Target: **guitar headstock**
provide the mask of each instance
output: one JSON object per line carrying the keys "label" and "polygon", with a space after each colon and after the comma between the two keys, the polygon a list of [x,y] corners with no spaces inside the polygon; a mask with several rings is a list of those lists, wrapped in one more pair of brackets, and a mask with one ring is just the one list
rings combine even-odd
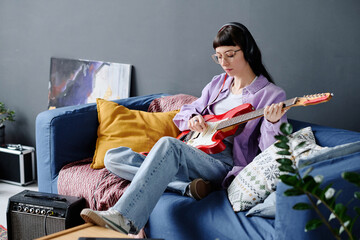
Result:
{"label": "guitar headstock", "polygon": [[295,105],[300,106],[304,106],[313,105],[326,102],[330,100],[333,96],[333,93],[318,93],[320,94],[306,95],[302,97],[298,97],[296,101]]}

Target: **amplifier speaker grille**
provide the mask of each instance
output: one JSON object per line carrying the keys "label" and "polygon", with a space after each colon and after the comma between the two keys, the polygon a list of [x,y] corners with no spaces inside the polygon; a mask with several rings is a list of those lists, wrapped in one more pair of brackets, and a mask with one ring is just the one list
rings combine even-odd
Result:
{"label": "amplifier speaker grille", "polygon": [[[12,232],[12,240],[19,240],[32,239],[37,238],[60,231],[65,230],[65,218],[57,218],[49,216],[45,216],[37,215],[15,212],[11,212],[11,225],[16,227]],[[46,228],[44,227],[46,223]]]}

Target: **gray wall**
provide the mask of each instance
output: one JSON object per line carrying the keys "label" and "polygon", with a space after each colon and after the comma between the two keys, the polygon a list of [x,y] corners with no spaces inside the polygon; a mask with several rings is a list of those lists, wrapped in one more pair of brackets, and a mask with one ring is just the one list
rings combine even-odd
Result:
{"label": "gray wall", "polygon": [[185,93],[199,96],[201,89],[216,74],[221,73],[221,68],[212,62],[209,56],[213,53],[212,40],[221,24],[231,21],[239,21],[245,24],[253,34],[262,51],[265,64],[278,85],[286,90],[288,98],[320,92],[334,92],[335,98],[328,103],[306,108],[294,108],[289,111],[289,117],[325,125],[359,131],[359,106],[360,98],[358,77],[360,73],[360,0],[315,0],[309,1],[287,0],[225,0],[96,0],[61,0],[56,1],[40,0],[0,0],[0,100],[17,112],[17,122],[7,124],[7,141],[35,146],[35,119],[38,113],[47,109],[50,57],[80,58],[134,64],[131,95],[141,95],[161,92],[174,93]]}

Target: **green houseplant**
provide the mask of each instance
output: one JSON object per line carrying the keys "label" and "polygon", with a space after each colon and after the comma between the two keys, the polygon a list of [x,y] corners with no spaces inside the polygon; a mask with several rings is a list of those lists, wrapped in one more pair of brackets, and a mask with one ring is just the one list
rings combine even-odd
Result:
{"label": "green houseplant", "polygon": [[7,121],[15,121],[15,112],[9,109],[6,109],[4,103],[0,102],[0,144],[4,144],[5,142],[5,127],[4,123]]}
{"label": "green houseplant", "polygon": [[[310,175],[310,174],[313,169],[312,167],[308,168],[304,175],[301,175],[299,169],[294,162],[293,152],[306,143],[302,142],[293,149],[290,147],[288,138],[293,130],[292,126],[288,123],[281,124],[281,130],[282,134],[275,137],[278,141],[275,145],[282,150],[276,153],[283,157],[276,160],[280,164],[279,169],[282,173],[279,177],[283,183],[291,187],[283,193],[287,196],[295,196],[306,195],[309,202],[302,202],[298,203],[293,206],[294,210],[314,210],[319,217],[306,222],[305,231],[313,230],[323,225],[325,225],[336,239],[348,238],[349,239],[357,239],[359,238],[353,235],[353,228],[355,227],[355,223],[360,215],[360,208],[357,204],[353,209],[355,212],[355,217],[350,217],[348,214],[348,209],[347,204],[337,202],[337,198],[340,194],[341,190],[336,191],[332,186],[332,184],[322,187],[323,176],[318,175],[314,177]],[[341,174],[342,178],[355,185],[360,188],[360,174],[355,172],[342,172]],[[350,201],[359,200],[360,198],[360,191],[354,192],[354,198]],[[324,205],[328,212],[325,214],[319,211],[319,205]],[[337,221],[336,226],[330,225],[329,221]]]}

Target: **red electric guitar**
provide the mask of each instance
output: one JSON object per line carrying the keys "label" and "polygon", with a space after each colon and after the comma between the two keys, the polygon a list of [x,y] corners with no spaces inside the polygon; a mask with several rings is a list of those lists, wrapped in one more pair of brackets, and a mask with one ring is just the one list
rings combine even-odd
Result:
{"label": "red electric guitar", "polygon": [[[202,133],[188,130],[181,133],[177,138],[178,139],[209,154],[219,153],[225,149],[225,145],[222,141],[223,139],[236,133],[239,125],[251,120],[264,116],[264,108],[255,110],[251,104],[247,103],[234,108],[223,114],[219,115],[204,115],[203,117],[209,127]],[[329,101],[333,95],[332,93],[323,93],[319,94],[309,95],[302,97],[298,97],[287,100],[284,103],[284,108],[287,109],[297,106],[304,106],[313,105]]]}

